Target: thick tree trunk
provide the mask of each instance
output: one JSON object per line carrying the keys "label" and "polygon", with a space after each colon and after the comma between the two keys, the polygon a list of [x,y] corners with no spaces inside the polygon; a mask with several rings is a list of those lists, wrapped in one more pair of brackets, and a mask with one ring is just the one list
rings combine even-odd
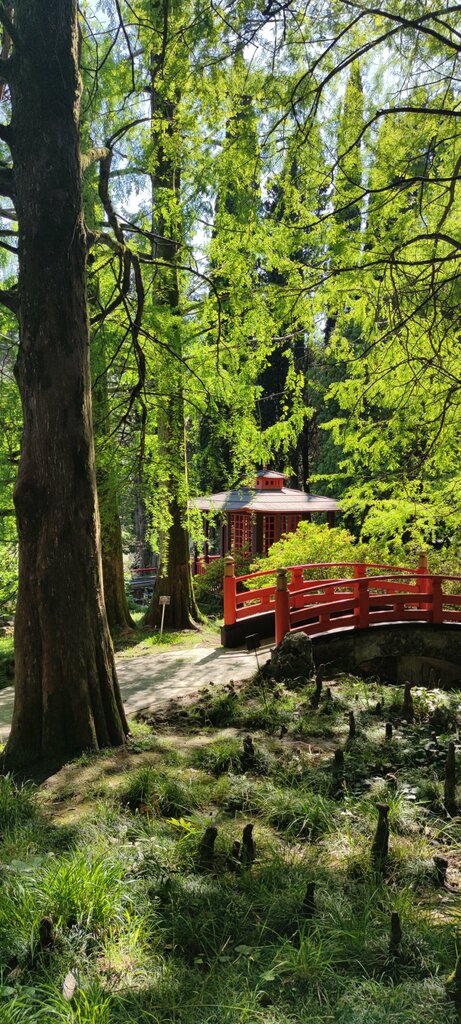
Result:
{"label": "thick tree trunk", "polygon": [[143,495],[143,482],[140,474],[136,480],[135,487],[134,522],[135,540],[135,564],[137,568],[145,568],[152,567],[154,563],[154,556],[152,548],[147,538],[148,532],[148,515],[145,501]]}
{"label": "thick tree trunk", "polygon": [[171,526],[168,533],[166,558],[163,564],[167,570],[163,575],[161,560],[159,573],[153,597],[145,617],[145,626],[160,626],[161,614],[160,595],[171,596],[170,604],[165,609],[165,625],[174,629],[196,628],[200,615],[196,604],[191,575],[188,535],[182,522],[181,510],[175,497],[170,504]]}
{"label": "thick tree trunk", "polygon": [[98,470],[98,491],[101,509],[101,525],[102,559],[105,604],[108,622],[112,633],[130,630],[136,625],[130,615],[125,590],[121,526],[116,493],[111,480],[102,480]]}
{"label": "thick tree trunk", "polygon": [[88,326],[86,300],[86,242],[82,211],[79,121],[78,29],[76,0],[16,0],[15,15],[20,47],[15,47],[12,86],[13,154],[19,229],[19,256],[20,348],[16,371],[23,406],[24,428],[20,466],[15,491],[19,539],[19,593],[15,629],[16,693],[12,729],[5,753],[6,766],[16,767],[35,762],[58,763],[83,750],[124,743],[127,728],[117,681],[103,597],[99,521],[96,493],[92,429]]}
{"label": "thick tree trunk", "polygon": [[[145,617],[145,625],[158,626],[161,620],[160,596],[167,595],[172,598],[165,615],[165,622],[173,628],[195,628],[200,617],[193,589],[189,545],[189,536],[186,525],[187,515],[187,455],[186,451],[182,351],[179,273],[177,264],[181,233],[178,212],[180,193],[180,175],[173,147],[164,144],[164,135],[157,130],[159,116],[167,123],[170,140],[175,134],[178,96],[174,102],[160,95],[154,85],[151,92],[151,108],[153,121],[156,165],[151,175],[153,216],[153,256],[166,264],[156,275],[156,304],[165,306],[167,322],[175,317],[177,323],[167,339],[177,358],[169,357],[165,370],[169,392],[165,400],[165,410],[160,418],[159,435],[164,458],[169,472],[169,510],[170,523],[166,537],[162,538],[159,570],[152,600]],[[171,206],[168,217],[163,213],[167,198]]]}
{"label": "thick tree trunk", "polygon": [[129,611],[125,590],[121,525],[118,507],[117,492],[117,477],[114,471],[113,458],[107,451],[111,441],[111,428],[106,365],[106,354],[103,338],[98,338],[99,346],[93,345],[92,360],[93,378],[95,382],[93,389],[93,419],[96,444],[96,475],[100,512],[102,560],[105,605],[109,626],[112,633],[126,631],[135,627]]}

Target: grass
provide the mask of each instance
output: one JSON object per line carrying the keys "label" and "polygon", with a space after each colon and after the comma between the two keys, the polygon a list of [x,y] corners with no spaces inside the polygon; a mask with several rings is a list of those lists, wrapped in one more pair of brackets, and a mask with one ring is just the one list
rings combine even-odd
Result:
{"label": "grass", "polygon": [[[437,886],[433,856],[439,852],[449,859],[449,883],[461,885],[461,825],[459,817],[449,818],[443,809],[443,768],[448,740],[454,736],[461,708],[458,694],[419,690],[415,695],[416,721],[410,726],[402,721],[400,689],[364,683],[347,676],[331,683],[332,697],[313,711],[310,690],[294,694],[279,683],[275,692],[263,692],[257,680],[241,687],[205,692],[178,720],[135,724],[128,751],[83,756],[41,787],[16,787],[11,777],[0,778],[0,1024],[129,1024],[305,1024],[455,1024],[459,1017],[445,982],[455,966],[461,922],[458,893]],[[389,804],[390,849],[385,871],[378,871],[370,858],[379,802]],[[257,855],[252,867],[241,863],[231,851],[252,821]],[[399,912],[403,938],[397,953],[390,951],[390,912]],[[212,862],[203,859],[202,837],[210,823],[218,827]],[[306,883],[315,882],[315,911],[311,918],[305,908]],[[358,736],[348,742],[348,709],[354,708]],[[393,741],[384,739],[384,721],[394,723]],[[443,732],[431,739],[435,710]],[[67,999],[62,986],[71,977],[75,993]],[[335,765],[334,750],[344,749],[344,765]],[[50,939],[44,942],[43,921],[49,921]],[[377,701],[384,702],[382,714],[375,711]]]}
{"label": "grass", "polygon": [[189,629],[185,630],[171,631],[166,628],[161,636],[159,629],[150,630],[142,625],[142,613],[138,612],[132,613],[135,623],[135,629],[130,632],[125,632],[113,638],[115,650],[125,657],[135,657],[146,654],[159,647],[166,648],[190,649],[197,646],[208,645],[215,647],[219,631],[219,620],[212,617],[208,618],[195,630]]}

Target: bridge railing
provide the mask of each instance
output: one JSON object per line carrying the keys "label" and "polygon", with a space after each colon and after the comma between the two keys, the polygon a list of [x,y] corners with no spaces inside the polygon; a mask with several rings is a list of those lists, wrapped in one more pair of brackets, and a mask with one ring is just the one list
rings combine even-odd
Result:
{"label": "bridge railing", "polygon": [[278,644],[287,632],[303,632],[312,635],[344,628],[364,629],[376,624],[388,624],[396,622],[425,622],[436,624],[451,622],[461,623],[461,593],[444,592],[444,583],[457,582],[461,591],[461,579],[453,576],[430,575],[414,569],[411,573],[385,574],[373,577],[361,576],[352,581],[344,579],[326,582],[320,589],[316,584],[304,586],[296,595],[296,607],[292,608],[283,571],[278,574],[276,604],[276,640]]}
{"label": "bridge railing", "polygon": [[[230,554],[224,559],[224,626],[232,626],[245,618],[266,612],[276,612],[276,596],[278,588],[276,582],[278,570],[274,568],[262,569],[257,572],[248,572],[240,577],[235,576],[235,560]],[[422,568],[415,570],[406,566],[384,565],[376,563],[348,562],[309,562],[303,565],[290,565],[284,570],[287,574],[287,589],[290,595],[290,608],[295,609],[302,606],[299,602],[304,589],[309,586],[323,588],[331,585],[333,570],[337,569],[340,580],[347,573],[350,578],[343,581],[344,586],[349,585],[351,580],[357,581],[369,572],[393,572],[398,578],[400,574],[420,572]],[[321,574],[329,572],[329,578],[323,578]],[[426,570],[425,562],[422,571]]]}
{"label": "bridge railing", "polygon": [[[425,555],[421,555],[417,568],[399,567],[387,565],[343,562],[337,563],[313,563],[279,570],[269,569],[239,577],[234,576],[234,561],[229,555],[225,561],[224,598],[224,624],[231,625],[243,619],[268,612],[275,612],[277,644],[288,631],[303,631],[311,635],[341,628],[365,628],[374,624],[400,621],[461,622],[461,578],[450,576],[434,576],[428,573]],[[340,578],[305,579],[305,574],[317,574],[335,569],[343,570]],[[444,583],[454,581],[459,585],[460,594],[444,593]],[[257,586],[258,581],[275,576],[276,584]],[[254,580],[256,585],[247,590]]]}
{"label": "bridge railing", "polygon": [[201,576],[205,574],[209,565],[214,561],[220,559],[221,555],[212,555],[208,554],[206,555],[194,555],[191,559],[191,564],[192,574],[195,576]]}

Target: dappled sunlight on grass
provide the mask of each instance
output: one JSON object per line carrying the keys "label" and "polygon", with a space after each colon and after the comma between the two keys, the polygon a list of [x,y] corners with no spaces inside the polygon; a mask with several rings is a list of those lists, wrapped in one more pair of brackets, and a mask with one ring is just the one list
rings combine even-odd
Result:
{"label": "dappled sunlight on grass", "polygon": [[[294,692],[281,683],[269,693],[256,680],[217,692],[206,686],[198,699],[160,722],[134,722],[128,748],[84,755],[38,787],[17,788],[8,777],[0,786],[2,904],[0,908],[0,1022],[6,1024],[56,1020],[92,1024],[127,1024],[132,1021],[195,1024],[291,1024],[295,1021],[342,1024],[411,1024],[454,1024],[457,1015],[444,982],[456,963],[457,891],[461,843],[460,819],[447,817],[443,807],[443,771],[449,734],[430,740],[433,699],[420,692],[414,724],[402,721],[400,689],[345,678],[331,682],[331,696],[323,692],[318,709],[311,706],[312,686]],[[389,855],[379,871],[371,856],[379,803],[389,806]],[[440,852],[449,859],[448,888],[439,887],[433,857]],[[461,703],[457,694],[440,694],[440,705],[456,723]],[[390,912],[398,911],[402,936],[396,952],[390,948]],[[243,855],[244,828],[251,821],[256,848],[249,862]],[[63,998],[62,985],[70,971],[76,986],[72,1003]],[[348,740],[348,710],[354,708],[357,736]],[[211,855],[203,843],[207,828],[214,834]],[[393,739],[385,741],[384,721],[394,723]],[[48,940],[43,938],[43,919],[49,920]],[[314,896],[306,896],[309,882],[315,883]],[[333,755],[341,747],[342,761]]]}

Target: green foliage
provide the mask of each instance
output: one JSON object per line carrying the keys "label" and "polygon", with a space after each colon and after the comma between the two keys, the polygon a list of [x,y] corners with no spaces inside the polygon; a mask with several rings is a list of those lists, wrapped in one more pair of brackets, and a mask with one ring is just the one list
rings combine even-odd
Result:
{"label": "green foliage", "polygon": [[33,797],[34,791],[32,786],[27,784],[20,785],[16,785],[11,775],[0,775],[0,819],[2,823],[2,829],[9,829],[33,816],[34,810],[34,804]]}
{"label": "green foliage", "polygon": [[[211,613],[221,610],[223,598],[223,584],[225,561],[224,557],[213,559],[202,574],[194,577],[194,587],[197,599],[202,609]],[[240,552],[235,553],[235,575],[244,575],[250,571],[251,558],[245,556]]]}
{"label": "green foliage", "polygon": [[[312,563],[368,563],[399,564],[399,558],[405,559],[409,557],[403,550],[391,553],[385,544],[368,543],[360,542],[346,529],[338,527],[330,528],[325,524],[316,524],[302,521],[295,532],[284,536],[270,548],[267,557],[257,559],[252,565],[252,570],[286,567],[292,565],[306,565]],[[347,565],[342,568],[320,568],[309,571],[309,578],[315,579],[338,577],[338,572],[346,578],[354,574]],[[411,552],[409,564],[416,563],[414,553]]]}

